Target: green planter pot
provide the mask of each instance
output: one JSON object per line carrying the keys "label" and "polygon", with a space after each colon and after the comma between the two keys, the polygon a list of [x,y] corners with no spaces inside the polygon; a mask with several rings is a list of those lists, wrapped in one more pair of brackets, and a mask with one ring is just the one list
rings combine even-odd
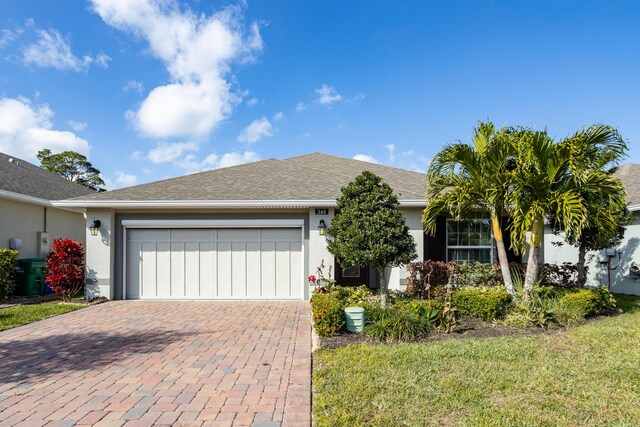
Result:
{"label": "green planter pot", "polygon": [[365,319],[365,312],[364,308],[360,307],[348,307],[344,310],[345,312],[346,328],[349,332],[356,333],[361,333],[364,331]]}

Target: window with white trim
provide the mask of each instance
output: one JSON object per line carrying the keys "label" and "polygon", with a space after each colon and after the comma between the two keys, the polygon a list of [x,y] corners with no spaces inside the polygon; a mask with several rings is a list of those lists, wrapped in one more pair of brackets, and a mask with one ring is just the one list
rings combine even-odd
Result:
{"label": "window with white trim", "polygon": [[465,262],[466,261],[489,263],[493,261],[492,251],[493,243],[491,224],[490,219],[470,219],[458,221],[451,219],[447,219],[447,261]]}

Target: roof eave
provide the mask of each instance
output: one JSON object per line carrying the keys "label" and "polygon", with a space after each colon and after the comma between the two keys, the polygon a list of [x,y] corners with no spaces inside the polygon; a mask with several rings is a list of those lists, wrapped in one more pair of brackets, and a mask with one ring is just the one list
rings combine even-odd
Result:
{"label": "roof eave", "polygon": [[[336,207],[336,200],[330,200],[170,200],[172,201],[163,200],[64,200],[52,202],[53,206],[64,208],[81,208],[138,209],[151,208],[182,209],[186,208],[205,209],[207,208],[234,209],[291,208]],[[426,200],[416,199],[399,200],[402,207],[424,207],[426,204]]]}

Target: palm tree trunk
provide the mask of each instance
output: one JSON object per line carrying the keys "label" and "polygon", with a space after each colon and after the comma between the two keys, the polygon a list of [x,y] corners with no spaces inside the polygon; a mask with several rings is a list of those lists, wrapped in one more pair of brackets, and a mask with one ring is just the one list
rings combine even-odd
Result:
{"label": "palm tree trunk", "polygon": [[586,246],[581,244],[578,249],[578,255],[577,270],[578,274],[577,279],[578,286],[584,287],[586,280],[586,270],[585,266],[586,252]]}
{"label": "palm tree trunk", "polygon": [[385,279],[384,266],[376,266],[376,276],[381,297],[380,302],[381,307],[384,308],[386,307],[387,299],[387,284]]}
{"label": "palm tree trunk", "polygon": [[534,284],[538,275],[539,267],[539,257],[543,231],[544,231],[544,224],[542,215],[537,215],[532,226],[528,261],[525,278],[524,289],[525,298],[533,291]]}
{"label": "palm tree trunk", "polygon": [[494,237],[496,244],[501,271],[505,287],[507,291],[510,295],[515,296],[515,291],[514,289],[506,251],[504,243],[502,231],[499,223],[499,219],[495,213],[491,213],[491,218]]}

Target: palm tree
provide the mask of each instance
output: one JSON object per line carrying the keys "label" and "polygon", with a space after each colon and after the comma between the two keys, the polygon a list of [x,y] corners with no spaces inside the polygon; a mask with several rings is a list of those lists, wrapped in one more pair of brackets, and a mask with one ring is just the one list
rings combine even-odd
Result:
{"label": "palm tree", "polygon": [[[526,294],[531,292],[539,270],[538,262],[545,217],[553,214],[558,220],[563,231],[575,239],[579,239],[583,230],[590,225],[589,206],[587,196],[595,191],[610,194],[612,202],[619,203],[621,182],[605,170],[605,166],[614,163],[623,156],[626,149],[625,143],[611,127],[595,125],[578,132],[574,135],[558,143],[554,142],[545,131],[535,131],[528,129],[514,129],[507,133],[515,154],[514,165],[507,202],[512,219],[512,244],[522,251],[526,245],[527,233],[531,233],[529,240],[529,253],[524,288]],[[610,226],[603,220],[603,226]]]}
{"label": "palm tree", "polygon": [[[610,176],[611,183],[605,187],[590,185],[578,187],[585,202],[588,215],[587,223],[583,227],[579,236],[565,231],[565,242],[578,247],[578,260],[577,264],[578,273],[577,282],[582,286],[586,281],[585,259],[587,250],[599,250],[614,246],[623,238],[626,226],[632,219],[626,205],[626,191],[620,180],[613,176],[618,164],[625,157],[626,145],[618,131],[610,126],[597,124],[581,129],[560,143],[574,147],[592,147],[587,158],[592,164],[587,166],[588,171],[600,171]],[[557,218],[552,214],[551,221],[557,231],[563,231]]]}
{"label": "palm tree", "polygon": [[428,171],[428,184],[426,193],[427,205],[423,213],[423,224],[427,233],[434,234],[438,215],[445,211],[458,220],[469,217],[474,210],[481,209],[489,213],[502,274],[506,289],[511,295],[515,294],[501,227],[498,216],[505,210],[505,200],[508,187],[509,166],[513,148],[500,132],[496,132],[492,122],[480,122],[474,131],[472,144],[459,143],[447,145],[433,158]]}

